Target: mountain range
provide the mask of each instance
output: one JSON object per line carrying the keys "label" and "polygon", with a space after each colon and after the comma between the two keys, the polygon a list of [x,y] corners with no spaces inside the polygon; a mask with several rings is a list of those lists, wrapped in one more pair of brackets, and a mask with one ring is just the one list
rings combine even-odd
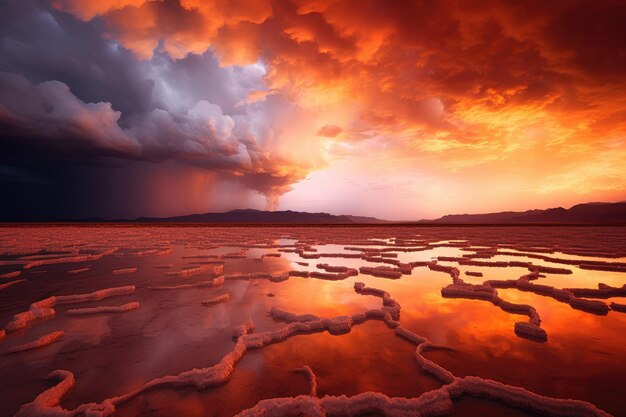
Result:
{"label": "mountain range", "polygon": [[81,220],[85,222],[122,222],[145,223],[201,223],[234,224],[360,224],[383,223],[386,221],[371,217],[344,215],[334,215],[322,212],[318,213],[301,212],[288,210],[286,211],[264,211],[252,209],[237,209],[226,212],[195,214],[171,217],[160,218],[154,217],[143,217],[132,219],[116,219],[108,220],[97,218],[87,219]]}
{"label": "mountain range", "polygon": [[579,204],[567,209],[560,207],[541,210],[537,209],[520,212],[510,211],[482,214],[458,214],[448,215],[432,220],[422,220],[418,223],[443,224],[536,224],[557,223],[580,224],[626,224],[626,201],[616,203],[591,203]]}
{"label": "mountain range", "polygon": [[593,203],[579,204],[567,209],[561,207],[546,209],[537,209],[520,212],[510,211],[481,214],[458,214],[446,215],[437,219],[413,221],[389,221],[371,217],[344,215],[334,215],[322,212],[314,213],[292,211],[265,211],[250,209],[239,209],[221,213],[209,213],[160,218],[154,217],[143,217],[132,219],[106,219],[96,218],[80,220],[84,222],[121,222],[144,223],[204,223],[227,224],[389,224],[393,223],[408,224],[626,224],[626,202],[616,203]]}

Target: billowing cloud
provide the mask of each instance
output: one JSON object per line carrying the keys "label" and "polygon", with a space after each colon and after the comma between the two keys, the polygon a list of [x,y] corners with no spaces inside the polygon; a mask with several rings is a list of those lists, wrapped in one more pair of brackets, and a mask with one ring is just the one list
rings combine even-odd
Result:
{"label": "billowing cloud", "polygon": [[174,58],[184,58],[189,52],[200,54],[207,50],[220,29],[233,26],[243,22],[258,24],[271,17],[272,9],[270,2],[266,0],[251,2],[240,0],[183,0],[177,1],[129,0],[97,1],[89,2],[70,0],[60,0],[53,3],[58,9],[71,12],[86,21],[102,16],[110,36],[115,36],[123,45],[142,57],[150,57],[162,40],[165,51]]}
{"label": "billowing cloud", "polygon": [[[607,191],[626,196],[626,175],[619,161],[626,156],[626,51],[624,46],[626,7],[620,0],[505,1],[465,1],[305,0],[244,2],[221,0],[101,0],[90,2],[72,0],[0,2],[0,69],[5,85],[0,96],[0,121],[4,140],[28,142],[33,152],[53,146],[57,153],[89,155],[91,162],[105,158],[163,163],[169,161],[200,169],[263,194],[274,208],[282,195],[296,189],[283,201],[296,210],[306,194],[322,193],[339,183],[380,184],[378,197],[369,197],[374,190],[364,189],[361,197],[341,200],[346,211],[362,210],[353,201],[384,200],[409,178],[429,179],[428,186],[404,186],[406,202],[393,206],[398,218],[420,217],[414,207],[431,216],[453,210],[453,205],[464,205],[464,211],[533,207],[532,201],[557,205],[566,193],[592,199]],[[484,199],[450,197],[453,192],[474,196],[482,190],[491,190]],[[324,210],[323,204],[309,209]]]}
{"label": "billowing cloud", "polygon": [[[176,161],[215,172],[225,179],[232,178],[267,197],[269,206],[275,206],[278,196],[290,189],[290,185],[304,177],[322,159],[299,158],[295,147],[281,145],[286,139],[275,121],[298,118],[298,105],[276,97],[248,103],[248,95],[266,89],[264,78],[266,71],[262,64],[223,67],[210,51],[177,59],[164,47],[156,49],[149,60],[141,60],[116,39],[107,37],[95,20],[82,22],[64,13],[37,6],[34,2],[2,4],[4,9],[0,65],[0,116],[1,136],[7,146],[27,146],[33,152],[53,152],[60,155],[75,155],[81,152],[80,164],[101,164],[104,157],[155,162]],[[67,3],[54,3],[77,13],[81,19],[90,19],[92,13],[102,13],[132,6],[122,2],[111,6],[80,10]],[[38,31],[34,33],[28,29],[37,25]],[[289,150],[288,154],[280,151],[281,146]]]}
{"label": "billowing cloud", "polygon": [[119,126],[120,112],[113,110],[110,103],[84,103],[71,93],[67,85],[57,81],[48,81],[35,86],[21,75],[0,73],[0,122],[5,128],[14,130],[16,136],[26,136],[30,139],[41,141],[43,146],[56,147],[80,145],[92,146],[99,149],[132,156],[139,152],[139,142]]}
{"label": "billowing cloud", "polygon": [[318,135],[326,137],[333,138],[340,134],[343,130],[340,126],[332,125],[323,125],[318,131]]}

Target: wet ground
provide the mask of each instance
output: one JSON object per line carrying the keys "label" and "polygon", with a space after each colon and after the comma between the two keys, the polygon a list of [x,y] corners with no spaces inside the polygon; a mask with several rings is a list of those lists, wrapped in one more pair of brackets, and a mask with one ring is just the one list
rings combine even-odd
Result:
{"label": "wet ground", "polygon": [[[315,413],[379,415],[414,409],[427,415],[482,416],[585,415],[625,415],[626,331],[626,228],[612,227],[254,227],[106,226],[1,227],[0,232],[0,330],[0,415],[232,416],[242,412],[251,415],[297,415],[308,406],[316,407]],[[401,402],[401,398],[423,399],[432,394],[438,397],[428,415],[424,404]],[[364,395],[361,410],[353,400],[361,393],[382,393],[385,401]],[[232,332],[244,323],[254,323],[238,333]],[[48,378],[55,369],[69,372]],[[309,368],[316,383],[305,372],[295,369]],[[338,413],[334,400],[344,408]],[[315,397],[308,396],[315,384]]]}

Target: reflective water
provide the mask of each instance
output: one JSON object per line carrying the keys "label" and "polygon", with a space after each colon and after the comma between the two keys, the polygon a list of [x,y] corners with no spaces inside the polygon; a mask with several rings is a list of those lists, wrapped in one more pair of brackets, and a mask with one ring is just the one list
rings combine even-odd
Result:
{"label": "reflective water", "polygon": [[[441,227],[257,227],[56,226],[0,228],[0,275],[21,270],[20,276],[0,278],[0,284],[25,279],[0,291],[0,329],[10,322],[13,315],[28,310],[31,303],[55,295],[83,294],[107,288],[135,285],[134,293],[78,303],[56,305],[54,318],[36,322],[22,330],[10,332],[0,344],[0,416],[11,416],[54,383],[45,379],[53,369],[67,369],[75,374],[76,387],[61,400],[61,406],[70,410],[84,403],[97,402],[140,388],[150,379],[214,365],[233,349],[232,328],[252,318],[257,333],[285,327],[267,314],[273,306],[292,313],[331,317],[354,314],[381,307],[380,298],[355,293],[354,282],[387,291],[401,306],[400,325],[439,344],[453,349],[429,351],[424,355],[459,377],[474,375],[527,389],[544,396],[585,400],[615,416],[626,415],[623,381],[626,370],[626,313],[611,310],[604,316],[581,311],[551,297],[517,289],[498,289],[499,296],[508,302],[535,306],[549,340],[542,342],[517,337],[513,324],[528,317],[507,312],[485,300],[442,297],[441,289],[452,283],[452,276],[420,264],[397,280],[361,274],[336,281],[295,276],[281,282],[241,275],[260,272],[275,275],[289,271],[320,271],[318,263],[358,269],[363,266],[395,266],[386,262],[340,257],[365,254],[404,263],[432,261],[440,257],[461,257],[496,249],[507,254],[470,258],[479,261],[520,261],[572,270],[570,275],[549,273],[533,282],[561,288],[597,288],[600,282],[616,288],[626,284],[626,273],[590,269],[526,256],[531,253],[573,262],[601,261],[620,268],[626,258],[625,228],[479,227],[453,228]],[[326,332],[298,335],[246,354],[226,384],[203,391],[190,388],[153,390],[120,405],[115,413],[124,416],[143,415],[232,416],[267,398],[295,396],[308,393],[307,379],[293,370],[308,364],[317,376],[319,396],[353,395],[372,390],[394,397],[414,397],[441,386],[441,382],[420,370],[414,358],[415,346],[396,336],[382,321],[373,320],[355,326],[348,334],[332,335]],[[440,265],[457,267],[464,282],[480,285],[487,280],[513,280],[531,272],[526,268],[467,265],[453,261],[438,261]],[[224,262],[225,285],[155,291],[149,287],[211,281],[213,274],[203,273],[186,278],[166,274],[217,259]],[[533,415],[498,403],[465,396],[456,402],[454,415]],[[74,316],[66,314],[68,309],[120,305],[139,300],[140,308],[129,312]],[[9,349],[61,329],[66,336],[49,346],[18,353],[9,353]],[[60,257],[106,253],[101,258],[77,262],[61,262]],[[229,301],[205,307],[202,302],[227,292]],[[623,294],[599,301],[626,304]],[[137,268],[133,273],[113,274],[114,269]],[[465,271],[482,272],[484,277],[466,276]],[[28,265],[43,259],[44,265]],[[90,268],[77,274],[68,271]]]}

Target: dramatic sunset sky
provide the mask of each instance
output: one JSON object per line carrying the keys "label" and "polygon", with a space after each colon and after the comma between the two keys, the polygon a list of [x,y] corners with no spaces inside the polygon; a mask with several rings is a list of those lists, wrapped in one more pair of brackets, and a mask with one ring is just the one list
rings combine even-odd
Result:
{"label": "dramatic sunset sky", "polygon": [[448,214],[569,206],[583,201],[626,201],[626,3],[621,0],[441,0],[437,1],[345,0],[0,0],[0,184],[2,220],[48,218],[165,216],[252,207],[374,216],[390,219],[421,219]]}

